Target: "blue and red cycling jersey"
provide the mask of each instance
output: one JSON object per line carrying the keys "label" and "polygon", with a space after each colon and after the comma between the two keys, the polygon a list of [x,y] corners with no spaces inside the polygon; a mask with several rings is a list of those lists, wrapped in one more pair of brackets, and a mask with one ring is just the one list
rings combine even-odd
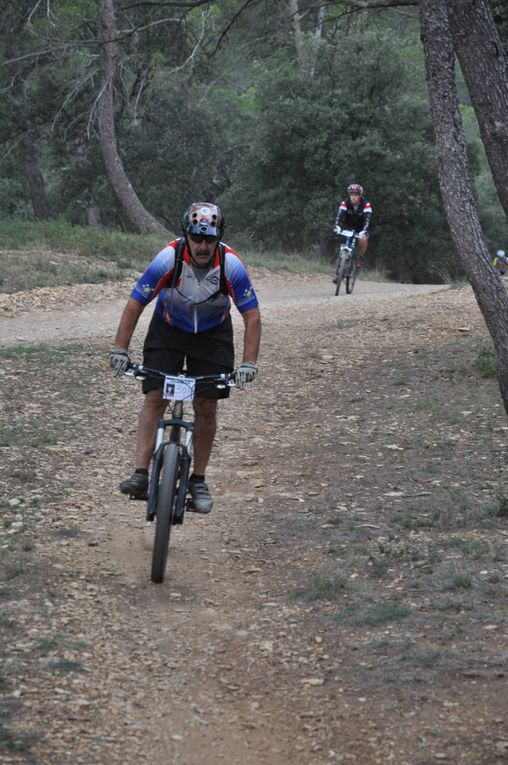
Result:
{"label": "blue and red cycling jersey", "polygon": [[175,239],[164,247],[152,261],[131,292],[131,296],[144,306],[157,297],[155,312],[169,325],[193,334],[211,329],[221,324],[230,314],[232,299],[240,313],[258,306],[258,300],[245,267],[240,258],[228,245],[224,245],[224,273],[228,295],[220,294],[220,257],[218,247],[215,253],[211,267],[205,274],[198,277],[191,263],[187,243],[182,254],[183,260],[181,272],[173,288],[172,280],[175,263],[175,254],[179,239]]}

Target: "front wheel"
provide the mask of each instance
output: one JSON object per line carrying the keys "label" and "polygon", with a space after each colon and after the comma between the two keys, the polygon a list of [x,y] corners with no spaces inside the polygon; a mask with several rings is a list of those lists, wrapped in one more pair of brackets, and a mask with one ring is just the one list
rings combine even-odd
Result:
{"label": "front wheel", "polygon": [[339,296],[340,287],[344,277],[345,261],[346,259],[340,255],[339,256],[337,262],[335,275],[336,283],[335,292],[335,296]]}
{"label": "front wheel", "polygon": [[155,583],[161,583],[164,579],[168,555],[171,526],[174,520],[176,493],[176,486],[181,457],[179,444],[169,443],[166,447],[164,452],[162,470],[157,499],[155,534],[152,555],[152,561],[151,580]]}

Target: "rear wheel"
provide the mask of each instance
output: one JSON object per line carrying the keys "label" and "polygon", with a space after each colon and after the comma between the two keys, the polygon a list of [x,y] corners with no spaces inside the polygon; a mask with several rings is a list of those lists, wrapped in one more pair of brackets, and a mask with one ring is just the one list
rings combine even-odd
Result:
{"label": "rear wheel", "polygon": [[155,534],[152,555],[152,561],[151,580],[156,583],[161,583],[164,579],[169,548],[170,531],[174,518],[176,494],[176,486],[180,461],[180,447],[174,443],[169,443],[165,448],[157,501]]}
{"label": "rear wheel", "polygon": [[358,273],[358,270],[356,266],[356,262],[352,260],[348,274],[346,276],[346,290],[347,294],[352,294],[353,290]]}

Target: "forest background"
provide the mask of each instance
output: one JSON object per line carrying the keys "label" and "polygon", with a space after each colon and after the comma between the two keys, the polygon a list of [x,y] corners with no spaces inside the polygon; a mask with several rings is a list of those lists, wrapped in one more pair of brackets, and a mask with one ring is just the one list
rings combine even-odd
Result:
{"label": "forest background", "polygon": [[[144,2],[108,2],[115,22],[114,132],[111,136],[133,188],[150,214],[167,232],[178,232],[182,212],[194,198],[216,199],[227,219],[227,242],[251,250],[270,248],[315,259],[331,258],[336,242],[332,229],[337,208],[350,181],[362,182],[374,210],[369,262],[399,281],[436,282],[459,278],[463,272],[451,239],[437,179],[435,149],[417,7],[358,10],[341,3],[223,0],[214,3]],[[132,223],[112,190],[104,165],[104,135],[99,136],[100,102],[104,87],[102,50],[108,37],[98,20],[98,4],[90,0],[4,0],[0,5],[0,93],[0,217],[3,221],[56,220],[73,224],[133,231]],[[473,109],[459,72],[458,91],[476,200],[487,246],[491,252],[508,244],[506,218],[497,197]],[[504,3],[492,1],[492,11],[506,50],[508,43],[508,12]]]}

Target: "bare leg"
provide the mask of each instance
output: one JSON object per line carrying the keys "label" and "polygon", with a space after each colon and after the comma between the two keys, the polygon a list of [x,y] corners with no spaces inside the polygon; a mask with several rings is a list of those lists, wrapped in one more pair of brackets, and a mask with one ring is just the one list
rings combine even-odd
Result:
{"label": "bare leg", "polygon": [[368,244],[368,237],[363,237],[358,240],[358,252],[359,258],[363,261],[364,259]]}
{"label": "bare leg", "polygon": [[216,417],[217,403],[216,399],[210,399],[198,397],[194,400],[195,420],[195,428],[193,449],[194,453],[194,464],[193,471],[198,475],[204,475],[208,464],[212,449],[217,427],[217,421]]}
{"label": "bare leg", "polygon": [[136,468],[144,468],[148,469],[155,444],[157,422],[163,415],[169,401],[162,399],[162,389],[150,390],[145,396],[142,410],[138,421],[136,459]]}

